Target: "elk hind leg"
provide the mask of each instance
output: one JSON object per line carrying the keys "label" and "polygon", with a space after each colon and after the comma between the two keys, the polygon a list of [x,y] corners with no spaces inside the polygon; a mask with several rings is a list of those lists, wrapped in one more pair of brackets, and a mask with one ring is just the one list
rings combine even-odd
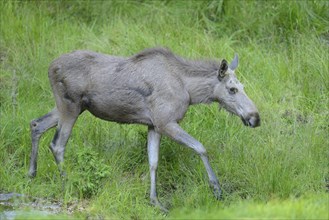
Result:
{"label": "elk hind leg", "polygon": [[60,117],[56,132],[52,141],[50,145],[50,148],[53,154],[61,175],[64,176],[64,172],[62,166],[64,161],[64,157],[65,147],[70,136],[75,122],[78,116],[78,115],[74,116],[70,115],[65,115],[65,114]]}
{"label": "elk hind leg", "polygon": [[41,135],[51,128],[55,127],[58,123],[59,118],[58,116],[58,112],[56,108],[55,107],[52,111],[41,117],[36,119],[32,120],[30,124],[31,131],[32,147],[30,159],[30,163],[29,174],[30,177],[34,177],[36,176],[37,168],[38,146]]}

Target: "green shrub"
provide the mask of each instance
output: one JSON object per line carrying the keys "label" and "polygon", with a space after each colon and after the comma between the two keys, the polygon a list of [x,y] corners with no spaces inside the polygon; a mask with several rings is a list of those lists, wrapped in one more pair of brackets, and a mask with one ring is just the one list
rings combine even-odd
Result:
{"label": "green shrub", "polygon": [[106,165],[103,159],[100,159],[100,155],[94,151],[89,147],[84,147],[79,149],[75,156],[76,156],[72,163],[74,167],[72,168],[70,177],[67,177],[73,179],[68,181],[72,183],[72,185],[79,191],[80,197],[85,198],[89,198],[97,194],[102,188],[102,180],[108,177],[110,168],[108,165]]}

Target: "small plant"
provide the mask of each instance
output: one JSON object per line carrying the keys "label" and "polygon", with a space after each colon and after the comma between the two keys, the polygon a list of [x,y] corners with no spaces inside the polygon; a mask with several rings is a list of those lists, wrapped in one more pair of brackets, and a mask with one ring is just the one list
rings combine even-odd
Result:
{"label": "small plant", "polygon": [[74,164],[75,164],[73,169],[74,175],[72,182],[73,186],[77,188],[82,198],[89,198],[93,195],[97,194],[101,188],[101,184],[103,179],[109,176],[109,166],[105,164],[104,160],[99,158],[101,157],[89,147],[85,147],[77,152],[76,160],[75,158]]}

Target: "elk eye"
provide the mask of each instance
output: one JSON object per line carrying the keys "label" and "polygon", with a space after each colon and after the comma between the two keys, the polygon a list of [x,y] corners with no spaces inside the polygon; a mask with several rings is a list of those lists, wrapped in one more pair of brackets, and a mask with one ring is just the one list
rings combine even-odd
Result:
{"label": "elk eye", "polygon": [[238,91],[238,89],[234,87],[232,87],[229,89],[229,93],[232,94],[236,94]]}

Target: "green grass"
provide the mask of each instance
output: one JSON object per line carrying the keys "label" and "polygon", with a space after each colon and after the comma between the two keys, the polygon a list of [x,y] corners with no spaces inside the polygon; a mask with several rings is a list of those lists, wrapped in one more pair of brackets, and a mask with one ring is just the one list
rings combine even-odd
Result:
{"label": "green grass", "polygon": [[[65,208],[76,204],[73,218],[99,217],[132,219],[151,218],[267,218],[328,219],[329,148],[329,2],[323,1],[146,1],[34,1],[30,2],[0,1],[0,193],[15,192],[46,199],[62,201]],[[26,178],[29,163],[30,147],[29,121],[52,110],[54,103],[47,76],[47,69],[51,61],[60,55],[78,49],[86,49],[123,56],[129,56],[145,48],[161,45],[170,48],[176,53],[187,58],[224,58],[231,60],[236,51],[241,59],[237,75],[244,84],[248,94],[258,106],[262,119],[262,127],[255,129],[249,129],[243,126],[240,119],[218,109],[218,104],[191,107],[182,123],[182,127],[206,146],[212,166],[220,180],[224,193],[224,201],[217,201],[213,198],[202,162],[194,152],[166,138],[162,139],[158,177],[159,200],[172,209],[167,217],[149,205],[149,178],[146,151],[146,128],[139,125],[120,125],[99,120],[86,113],[80,116],[67,146],[65,161],[68,178],[64,190],[53,157],[48,148],[54,131],[46,133],[40,142],[38,166],[38,175],[33,181]]]}
{"label": "green grass", "polygon": [[296,199],[280,200],[273,200],[265,204],[252,201],[240,202],[225,208],[219,207],[202,207],[203,209],[199,208],[191,211],[190,209],[184,208],[181,210],[174,210],[171,217],[174,219],[237,219],[245,218],[270,219],[320,219],[329,218],[327,206],[328,202],[328,195],[318,195],[316,196]]}

